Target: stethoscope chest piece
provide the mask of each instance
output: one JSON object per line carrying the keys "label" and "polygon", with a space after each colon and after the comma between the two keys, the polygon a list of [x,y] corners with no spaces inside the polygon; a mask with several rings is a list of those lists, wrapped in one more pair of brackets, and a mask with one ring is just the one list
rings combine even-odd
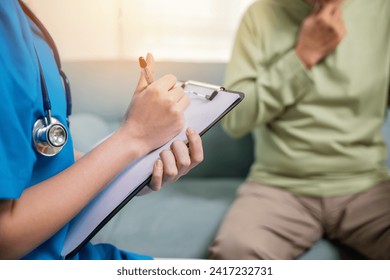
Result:
{"label": "stethoscope chest piece", "polygon": [[[41,154],[45,156],[54,156],[60,152],[65,145],[68,138],[68,134],[66,129],[63,124],[53,117],[47,117],[38,119],[35,123],[33,127],[33,140],[36,150]],[[49,122],[47,121],[49,118]]]}

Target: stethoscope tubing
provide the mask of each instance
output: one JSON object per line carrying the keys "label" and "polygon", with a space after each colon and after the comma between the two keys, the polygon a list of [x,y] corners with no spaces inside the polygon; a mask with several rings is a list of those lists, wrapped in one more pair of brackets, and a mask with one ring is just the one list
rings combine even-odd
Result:
{"label": "stethoscope tubing", "polygon": [[[46,41],[49,45],[52,50],[53,55],[60,75],[62,79],[65,90],[67,108],[66,109],[68,125],[69,125],[69,117],[72,113],[72,106],[71,89],[69,80],[62,69],[61,61],[58,49],[52,37],[48,31],[43,24],[35,15],[23,2],[19,0],[20,5],[25,13],[37,26],[41,31]],[[51,109],[50,99],[48,93],[41,65],[39,59],[38,53],[35,48],[35,52],[38,58],[38,64],[39,62],[41,80],[43,100],[44,110],[46,111]]]}
{"label": "stethoscope tubing", "polygon": [[[68,135],[67,129],[59,120],[52,116],[51,109],[51,103],[40,59],[36,48],[34,44],[34,49],[38,63],[41,88],[44,113],[44,116],[38,119],[34,124],[32,131],[32,138],[36,151],[42,155],[51,157],[57,155],[67,143]],[[43,24],[23,2],[19,0],[19,3],[24,12],[36,25],[41,31],[46,41],[49,45],[52,51],[64,87],[66,99],[66,120],[69,128],[69,117],[72,112],[72,104],[70,84],[68,79],[61,67],[62,67],[58,50],[53,39]]]}

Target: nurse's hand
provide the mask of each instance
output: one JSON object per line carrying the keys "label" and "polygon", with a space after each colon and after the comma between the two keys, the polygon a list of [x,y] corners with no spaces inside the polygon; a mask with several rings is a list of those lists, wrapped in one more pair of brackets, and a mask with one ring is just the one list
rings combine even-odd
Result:
{"label": "nurse's hand", "polygon": [[170,150],[165,150],[160,153],[160,158],[155,162],[151,181],[148,188],[144,188],[140,193],[140,195],[148,193],[150,189],[157,191],[164,185],[172,183],[178,180],[182,176],[188,173],[190,170],[203,161],[203,152],[202,141],[198,133],[189,128],[186,133],[188,139],[189,149],[183,141],[176,141],[172,143]]}
{"label": "nurse's hand", "polygon": [[[139,149],[141,156],[159,147],[169,141],[181,131],[184,127],[184,111],[189,104],[189,99],[184,93],[183,89],[175,86],[177,80],[175,76],[171,75],[167,75],[148,85],[145,78],[143,71],[141,71],[141,75],[136,89],[122,125],[120,129],[125,132],[129,145],[135,145]],[[154,72],[154,58],[148,53],[147,60],[148,66],[152,75]]]}

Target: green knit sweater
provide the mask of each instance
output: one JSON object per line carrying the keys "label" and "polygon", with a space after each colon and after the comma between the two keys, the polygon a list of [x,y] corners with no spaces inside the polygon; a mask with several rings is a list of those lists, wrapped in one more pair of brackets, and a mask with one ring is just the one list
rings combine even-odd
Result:
{"label": "green knit sweater", "polygon": [[255,159],[247,179],[263,184],[282,187],[299,194],[318,196],[331,196],[349,194],[366,190],[381,181],[389,179],[389,173],[385,165],[386,149],[381,129],[387,110],[387,98],[389,90],[390,70],[390,0],[347,0],[343,5],[343,16],[348,33],[336,50],[311,69],[307,70],[297,56],[294,49],[302,22],[311,11],[311,6],[302,0],[259,0],[248,9],[239,27],[231,59],[227,69],[225,86],[230,89],[244,92],[246,97],[242,103],[223,119],[223,126],[230,135],[239,137],[252,132],[255,140]]}

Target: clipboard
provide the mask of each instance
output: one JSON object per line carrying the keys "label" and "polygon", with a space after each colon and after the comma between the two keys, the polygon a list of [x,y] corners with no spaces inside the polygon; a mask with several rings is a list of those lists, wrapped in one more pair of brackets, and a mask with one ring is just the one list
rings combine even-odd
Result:
{"label": "clipboard", "polygon": [[62,256],[68,259],[76,255],[83,246],[88,243],[105,224],[115,215],[140,191],[150,182],[154,162],[159,158],[159,153],[163,150],[168,149],[173,141],[178,140],[188,142],[185,133],[187,127],[190,127],[196,131],[202,136],[229,112],[243,100],[244,93],[226,90],[224,87],[193,81],[177,83],[184,89],[185,93],[191,100],[189,107],[185,110],[184,115],[186,123],[185,128],[174,138],[159,148],[130,164],[99,193],[70,223],[68,231],[62,251]]}

